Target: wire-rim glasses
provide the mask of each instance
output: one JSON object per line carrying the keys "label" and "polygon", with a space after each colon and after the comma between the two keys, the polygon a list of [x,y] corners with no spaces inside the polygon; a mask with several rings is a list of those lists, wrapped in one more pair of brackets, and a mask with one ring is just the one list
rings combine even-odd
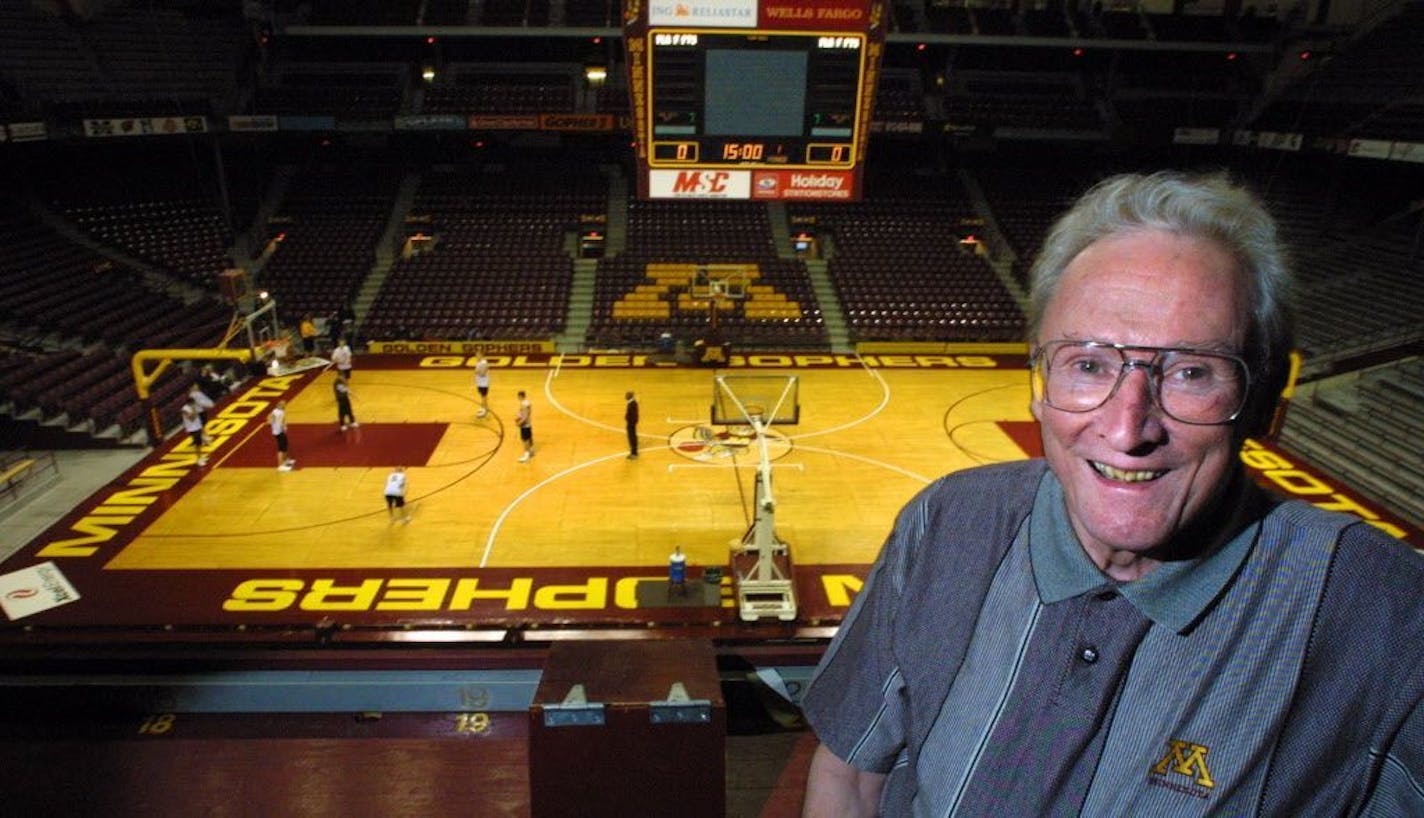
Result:
{"label": "wire-rim glasses", "polygon": [[1219,425],[1235,421],[1246,406],[1250,384],[1249,369],[1243,357],[1214,350],[1126,345],[1097,341],[1054,340],[1037,347],[1030,356],[1031,380],[1034,399],[1061,411],[1080,413],[1096,410],[1113,397],[1130,369],[1143,369],[1149,377],[1153,402],[1169,418],[1192,425]]}

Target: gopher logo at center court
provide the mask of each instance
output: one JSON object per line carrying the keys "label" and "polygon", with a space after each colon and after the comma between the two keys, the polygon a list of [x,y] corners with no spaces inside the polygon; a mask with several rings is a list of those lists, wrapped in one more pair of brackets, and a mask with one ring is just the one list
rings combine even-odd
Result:
{"label": "gopher logo at center court", "polygon": [[[669,438],[670,448],[679,455],[698,462],[706,462],[743,455],[752,458],[759,457],[758,453],[753,447],[755,443],[755,431],[749,426],[688,426],[675,431]],[[791,442],[783,433],[770,428],[765,431],[770,458],[775,461],[791,450]]]}

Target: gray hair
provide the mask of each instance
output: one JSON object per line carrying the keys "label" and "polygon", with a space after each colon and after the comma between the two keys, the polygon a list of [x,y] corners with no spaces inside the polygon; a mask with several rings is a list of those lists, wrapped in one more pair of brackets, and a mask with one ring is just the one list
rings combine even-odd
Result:
{"label": "gray hair", "polygon": [[1249,434],[1261,430],[1289,374],[1289,354],[1294,342],[1292,301],[1294,280],[1278,237],[1275,222],[1261,202],[1247,189],[1231,181],[1225,173],[1193,174],[1165,170],[1150,175],[1124,174],[1103,180],[1087,192],[1052,226],[1032,267],[1028,325],[1031,340],[1036,338],[1048,305],[1058,291],[1065,268],[1085,249],[1102,238],[1142,230],[1162,230],[1180,235],[1213,240],[1234,257],[1249,301],[1249,330],[1244,355],[1252,371],[1253,393],[1243,423]]}

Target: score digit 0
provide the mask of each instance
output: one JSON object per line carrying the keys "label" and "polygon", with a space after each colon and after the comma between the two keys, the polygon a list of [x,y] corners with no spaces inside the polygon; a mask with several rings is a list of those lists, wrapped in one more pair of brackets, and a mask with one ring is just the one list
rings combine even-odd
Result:
{"label": "score digit 0", "polygon": [[671,141],[667,142],[655,142],[652,146],[652,159],[656,162],[683,163],[694,163],[698,161],[699,155],[699,146],[697,142],[689,141]]}
{"label": "score digit 0", "polygon": [[807,164],[852,165],[852,147],[846,144],[826,143],[808,144],[806,158]]}

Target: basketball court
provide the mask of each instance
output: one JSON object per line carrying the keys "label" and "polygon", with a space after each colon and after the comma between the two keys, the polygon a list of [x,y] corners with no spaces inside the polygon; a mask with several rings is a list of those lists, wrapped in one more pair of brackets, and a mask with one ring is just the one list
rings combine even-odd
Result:
{"label": "basketball court", "polygon": [[[931,353],[733,355],[724,369],[681,365],[648,354],[491,354],[490,414],[478,418],[472,354],[368,355],[360,358],[350,384],[358,427],[343,431],[337,422],[332,371],[323,368],[248,380],[210,414],[209,464],[198,467],[188,437],[174,437],[12,557],[2,572],[42,570],[55,589],[47,609],[7,608],[12,638],[112,637],[127,630],[187,637],[222,632],[234,639],[320,632],[337,638],[511,640],[552,629],[673,628],[680,634],[757,640],[823,635],[843,615],[904,501],[945,472],[1037,454],[1022,351],[959,349]],[[1261,480],[1318,502],[1355,506],[1419,545],[1419,536],[1283,454],[1252,443],[1246,459]],[[793,616],[748,616],[736,598],[759,532],[778,549],[776,567],[795,588]],[[280,473],[267,417],[278,400],[286,400],[294,471]],[[398,465],[408,469],[410,523],[389,516],[382,496],[386,476]],[[641,402],[640,459],[627,459],[623,394],[631,389]],[[525,463],[514,419],[520,389],[533,405],[534,458]],[[667,561],[676,546],[687,556],[687,587],[669,587]]]}
{"label": "basketball court", "polygon": [[[695,580],[709,567],[726,567],[752,522],[762,442],[774,477],[775,533],[789,548],[798,581],[816,582],[815,573],[862,574],[883,540],[897,507],[941,472],[1024,455],[1031,439],[1023,363],[1010,356],[964,355],[883,356],[771,355],[736,357],[734,370],[671,366],[645,355],[492,356],[491,412],[479,418],[471,356],[365,356],[351,379],[352,399],[360,426],[343,432],[337,422],[331,370],[249,380],[211,414],[208,466],[198,467],[188,438],[174,438],[16,556],[18,562],[53,561],[80,597],[34,618],[64,628],[89,625],[182,626],[310,624],[326,616],[370,626],[390,622],[480,626],[571,620],[594,624],[724,621],[734,582],[726,576],[723,601],[713,607],[669,598],[659,611],[636,603],[646,582],[665,592],[668,555],[681,546]],[[279,472],[266,416],[278,400],[286,400],[294,472]],[[391,519],[382,500],[385,477],[397,465],[408,467],[410,524]],[[729,376],[748,406],[763,413],[772,399],[786,404],[757,431],[717,389],[718,375]],[[639,460],[628,460],[622,413],[627,390],[636,391],[642,410]],[[532,403],[535,456],[525,464],[513,418],[520,389]],[[806,610],[823,620],[838,608],[821,594],[805,593]]]}

